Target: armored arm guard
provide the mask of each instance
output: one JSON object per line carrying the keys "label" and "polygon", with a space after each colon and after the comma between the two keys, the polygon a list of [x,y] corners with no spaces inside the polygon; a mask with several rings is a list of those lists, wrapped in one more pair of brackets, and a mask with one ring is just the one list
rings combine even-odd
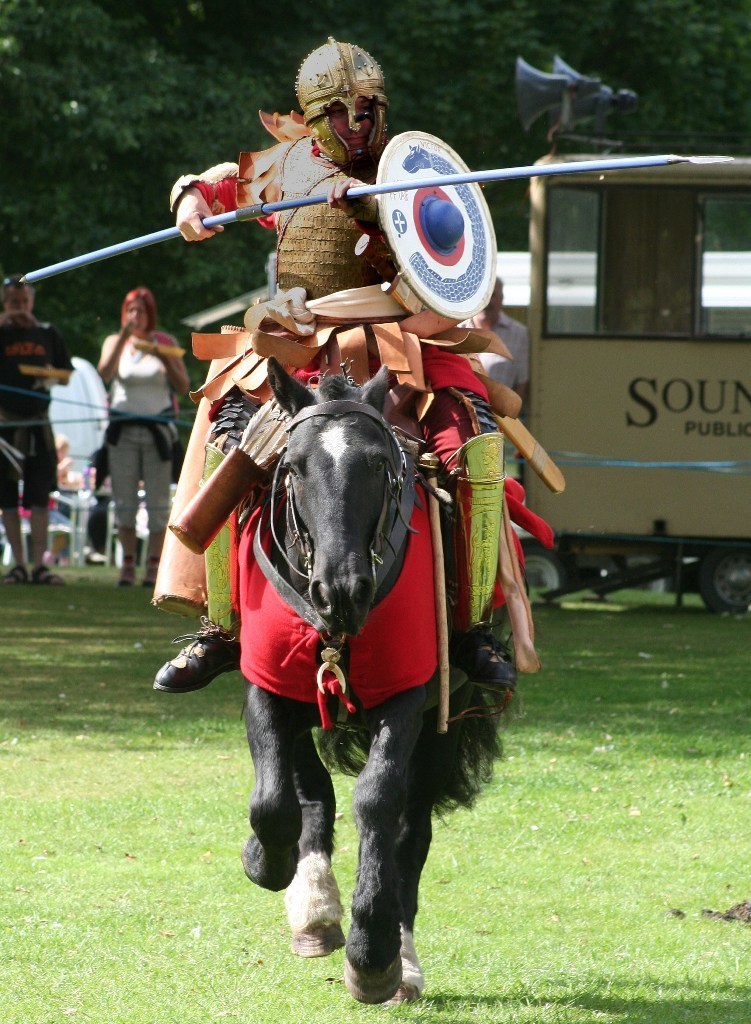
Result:
{"label": "armored arm guard", "polygon": [[482,434],[467,441],[457,452],[458,473],[455,503],[456,515],[454,539],[455,549],[455,570],[457,578],[457,597],[454,612],[454,624],[456,629],[463,632],[477,625],[490,623],[493,607],[493,596],[499,561],[499,549],[503,519],[503,500],[505,475],[503,441],[502,435],[496,434]]}

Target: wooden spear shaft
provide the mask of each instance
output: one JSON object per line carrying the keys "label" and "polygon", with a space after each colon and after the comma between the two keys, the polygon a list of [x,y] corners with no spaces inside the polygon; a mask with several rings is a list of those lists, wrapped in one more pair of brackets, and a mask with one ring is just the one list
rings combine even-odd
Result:
{"label": "wooden spear shaft", "polygon": [[[446,734],[448,727],[449,701],[450,692],[449,683],[450,675],[448,621],[443,544],[439,503],[434,493],[429,490],[428,495],[429,515],[433,552],[435,606],[437,637],[439,682],[439,696],[437,730],[438,734]],[[426,479],[431,488],[437,487],[437,470],[439,463],[438,457],[429,452],[420,457],[419,464],[425,473]]]}

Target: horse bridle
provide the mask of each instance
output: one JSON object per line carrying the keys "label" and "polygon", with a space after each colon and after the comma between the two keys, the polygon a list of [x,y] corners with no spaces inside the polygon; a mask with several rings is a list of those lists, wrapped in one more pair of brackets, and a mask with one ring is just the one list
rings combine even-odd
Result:
{"label": "horse bridle", "polygon": [[[413,464],[410,456],[399,444],[390,424],[374,407],[362,402],[341,399],[304,407],[285,427],[289,435],[300,424],[318,416],[334,418],[351,413],[366,415],[380,427],[389,442],[382,505],[369,548],[374,588],[372,606],[380,599],[382,586],[389,576],[407,533],[415,498]],[[273,478],[269,497],[270,525],[275,546],[291,569],[310,583],[313,575],[314,552],[312,540],[299,514],[294,497],[294,486],[291,475],[287,472],[285,482],[288,531],[298,552],[306,573],[302,573],[290,559],[276,532],[275,502],[282,475],[287,471],[286,455],[279,459]],[[260,523],[254,541],[254,553],[261,569],[283,598],[310,624],[320,632],[327,631],[313,608],[273,567],[260,544]]]}

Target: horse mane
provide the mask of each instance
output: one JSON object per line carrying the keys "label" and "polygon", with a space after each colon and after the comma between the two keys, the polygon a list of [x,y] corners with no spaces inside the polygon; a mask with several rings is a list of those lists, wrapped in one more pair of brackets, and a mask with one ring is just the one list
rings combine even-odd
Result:
{"label": "horse mane", "polygon": [[388,386],[388,369],[384,364],[379,370],[376,375],[361,386],[356,385],[343,374],[324,375],[321,380],[317,397],[318,403],[343,399],[369,405],[382,414]]}
{"label": "horse mane", "polygon": [[319,402],[325,402],[343,399],[362,401],[361,388],[355,385],[351,385],[342,374],[328,374],[321,379],[318,390]]}

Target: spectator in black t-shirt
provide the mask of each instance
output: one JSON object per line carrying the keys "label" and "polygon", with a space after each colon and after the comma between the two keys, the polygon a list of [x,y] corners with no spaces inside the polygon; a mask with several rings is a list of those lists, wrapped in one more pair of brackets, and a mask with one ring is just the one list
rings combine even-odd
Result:
{"label": "spectator in black t-shirt", "polygon": [[[69,352],[61,335],[53,325],[39,322],[33,313],[34,290],[17,276],[5,279],[3,287],[3,311],[0,315],[0,505],[6,534],[15,562],[13,569],[1,579],[4,584],[34,583],[59,585],[65,581],[48,570],[44,563],[49,517],[49,495],[56,488],[57,458],[54,437],[49,420],[50,384],[67,378],[73,368]],[[29,511],[32,571],[28,572],[22,535],[19,505],[19,479],[23,479],[23,508]],[[62,371],[53,376],[49,370]]]}

